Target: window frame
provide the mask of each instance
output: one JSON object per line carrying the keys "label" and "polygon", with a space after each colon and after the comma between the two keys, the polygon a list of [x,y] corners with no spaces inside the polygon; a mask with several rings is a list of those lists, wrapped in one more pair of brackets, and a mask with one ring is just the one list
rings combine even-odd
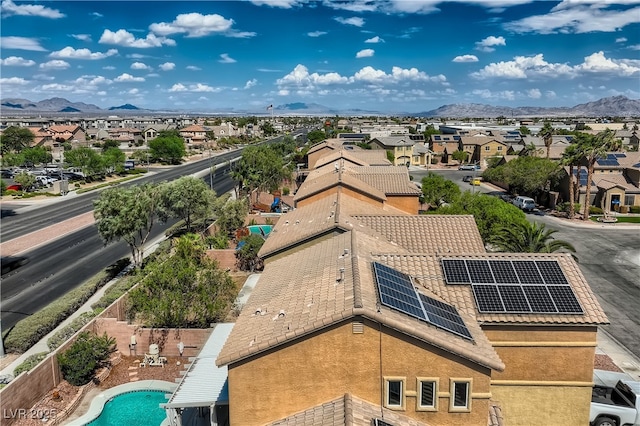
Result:
{"label": "window frame", "polygon": [[[384,378],[384,407],[391,410],[404,411],[406,404],[406,377],[386,376]],[[390,404],[389,398],[390,382],[400,382],[400,404]]]}
{"label": "window frame", "polygon": [[[471,412],[472,390],[472,379],[468,378],[450,378],[450,390],[449,388],[450,395],[449,412]],[[455,406],[455,389],[457,384],[466,384],[466,406]]]}
{"label": "window frame", "polygon": [[[416,411],[438,411],[438,400],[439,378],[429,377],[417,377],[417,384],[416,388],[417,392],[416,399]],[[425,383],[433,383],[433,405],[430,406],[422,405],[422,391],[423,389],[422,384]]]}

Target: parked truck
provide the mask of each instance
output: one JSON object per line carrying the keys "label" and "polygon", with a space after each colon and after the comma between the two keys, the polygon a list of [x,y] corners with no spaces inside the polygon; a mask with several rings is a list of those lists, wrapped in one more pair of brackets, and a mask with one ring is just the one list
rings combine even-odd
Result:
{"label": "parked truck", "polygon": [[624,380],[619,380],[613,387],[609,386],[596,384],[593,388],[592,393],[592,399],[590,413],[590,424],[593,426],[625,426],[627,425],[640,426],[640,382]]}

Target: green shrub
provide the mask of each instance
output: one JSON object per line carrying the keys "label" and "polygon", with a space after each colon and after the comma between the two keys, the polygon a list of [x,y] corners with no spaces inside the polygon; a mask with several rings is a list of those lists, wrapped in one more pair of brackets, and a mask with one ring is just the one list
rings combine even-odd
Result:
{"label": "green shrub", "polygon": [[68,350],[58,355],[57,359],[64,379],[74,386],[82,386],[93,380],[95,372],[102,367],[108,366],[110,354],[116,350],[115,339],[106,335],[98,336],[86,331],[80,334],[74,343],[70,346]]}
{"label": "green shrub", "polygon": [[640,213],[640,206],[630,206],[629,208],[629,212],[632,213],[636,214]]}
{"label": "green shrub", "polygon": [[48,339],[47,344],[50,351],[53,351],[65,342],[75,334],[79,330],[90,321],[96,314],[93,312],[84,312],[78,317],[74,319],[71,323],[57,331],[53,336]]}
{"label": "green shrub", "polygon": [[78,310],[98,289],[108,282],[122,270],[119,265],[109,267],[91,279],[57,299],[36,313],[19,321],[9,332],[4,339],[6,352],[22,353],[30,348],[74,312]]}
{"label": "green shrub", "polygon": [[97,302],[92,305],[95,315],[97,315],[110,305],[116,300],[124,294],[131,288],[141,280],[142,276],[127,276],[120,279],[106,290],[102,297]]}
{"label": "green shrub", "polygon": [[19,365],[14,369],[14,376],[18,377],[17,376],[23,372],[29,371],[42,361],[42,360],[46,358],[49,352],[41,352],[32,355],[28,357]]}
{"label": "green shrub", "polygon": [[285,196],[290,194],[290,188],[286,187],[283,187],[282,194],[285,195]]}
{"label": "green shrub", "polygon": [[602,214],[604,213],[602,209],[602,208],[595,206],[590,206],[589,209],[589,214],[595,214],[593,215]]}
{"label": "green shrub", "polygon": [[[560,203],[556,206],[556,210],[560,212],[569,212],[569,202],[562,202],[564,203]],[[581,207],[580,203],[574,203],[574,210],[575,212],[579,212],[581,211]]]}

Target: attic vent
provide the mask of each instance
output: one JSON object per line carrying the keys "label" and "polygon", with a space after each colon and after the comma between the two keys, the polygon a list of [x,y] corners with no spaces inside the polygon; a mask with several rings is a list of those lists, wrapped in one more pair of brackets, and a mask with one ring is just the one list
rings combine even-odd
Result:
{"label": "attic vent", "polygon": [[352,325],[352,333],[355,334],[363,334],[364,332],[364,326],[362,322],[353,322]]}

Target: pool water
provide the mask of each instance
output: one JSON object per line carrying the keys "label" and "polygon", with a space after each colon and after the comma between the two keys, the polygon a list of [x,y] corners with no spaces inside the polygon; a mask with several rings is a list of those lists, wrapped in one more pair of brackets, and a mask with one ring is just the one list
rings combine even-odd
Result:
{"label": "pool water", "polygon": [[165,410],[159,407],[159,404],[167,402],[169,400],[165,397],[166,391],[148,390],[142,390],[140,391],[133,391],[117,395],[106,403],[100,416],[86,425],[89,426],[159,426],[166,418]]}

